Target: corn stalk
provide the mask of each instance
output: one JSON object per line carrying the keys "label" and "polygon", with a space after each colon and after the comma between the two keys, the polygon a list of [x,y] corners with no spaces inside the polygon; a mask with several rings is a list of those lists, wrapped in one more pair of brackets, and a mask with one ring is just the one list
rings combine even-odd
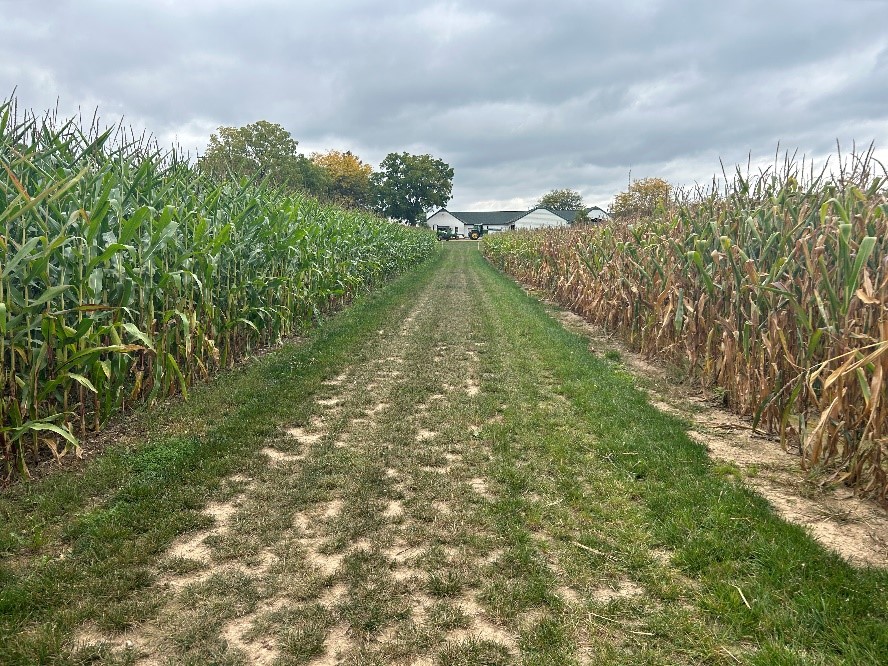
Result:
{"label": "corn stalk", "polygon": [[554,295],[563,304],[595,323],[618,333],[637,351],[670,359],[703,385],[721,387],[733,409],[754,419],[754,426],[779,434],[784,447],[797,449],[805,469],[829,470],[828,479],[839,480],[884,500],[888,499],[888,209],[885,171],[868,151],[844,160],[837,175],[805,173],[804,165],[788,159],[780,168],[749,177],[738,173],[723,189],[692,193],[654,217],[574,229],[487,236],[482,245],[485,256],[499,268]]}
{"label": "corn stalk", "polygon": [[28,465],[48,451],[58,457],[78,449],[78,438],[103,426],[111,416],[134,404],[186,393],[189,385],[236,361],[252,351],[303,331],[316,318],[431,255],[436,246],[434,235],[389,223],[371,215],[323,205],[306,196],[286,195],[250,181],[218,183],[203,178],[177,152],[163,152],[145,138],[57,121],[54,117],[16,116],[14,101],[0,104],[0,442],[6,477],[28,474]]}

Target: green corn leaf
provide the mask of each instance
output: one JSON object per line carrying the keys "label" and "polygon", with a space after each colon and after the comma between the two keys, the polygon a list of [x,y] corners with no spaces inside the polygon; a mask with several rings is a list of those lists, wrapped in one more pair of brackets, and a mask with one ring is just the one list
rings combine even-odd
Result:
{"label": "green corn leaf", "polygon": [[66,291],[72,289],[72,285],[60,285],[45,290],[38,299],[28,304],[28,309],[33,312],[39,309],[48,302],[57,298]]}
{"label": "green corn leaf", "polygon": [[871,401],[871,390],[865,373],[863,368],[857,368],[855,372],[862,395],[863,394],[866,404],[869,405]]}
{"label": "green corn leaf", "polygon": [[31,238],[23,244],[10,261],[6,265],[0,276],[3,279],[7,278],[16,268],[20,264],[31,255],[34,249],[39,243],[46,240],[40,236]]}
{"label": "green corn leaf", "polygon": [[701,253],[695,250],[688,253],[688,257],[697,268],[699,274],[703,280],[707,291],[711,296],[715,290],[715,286],[713,281],[706,270],[704,265]]}
{"label": "green corn leaf", "polygon": [[143,332],[134,324],[130,322],[127,322],[122,324],[125,331],[144,344],[146,348],[154,351],[154,347],[153,343],[149,338],[147,334]]}
{"label": "green corn leaf", "polygon": [[187,399],[188,392],[187,391],[187,384],[178,364],[172,354],[167,353],[166,358],[167,368],[172,371],[177,379],[178,379],[179,387],[183,397]]}
{"label": "green corn leaf", "polygon": [[877,239],[872,236],[867,236],[862,239],[859,245],[853,268],[851,272],[850,282],[846,287],[847,295],[846,300],[850,300],[850,296],[857,288],[858,282],[860,278],[861,272],[875,249]]}
{"label": "green corn leaf", "polygon": [[106,346],[93,347],[78,352],[69,357],[67,361],[60,366],[60,370],[66,371],[70,368],[79,363],[87,363],[93,360],[101,354],[114,353],[128,353],[136,351],[141,351],[146,348],[141,345],[108,345]]}
{"label": "green corn leaf", "polygon": [[17,441],[23,436],[30,433],[40,431],[50,431],[62,437],[75,447],[79,445],[78,441],[70,431],[52,423],[44,421],[27,421],[13,431],[10,437],[10,441]]}

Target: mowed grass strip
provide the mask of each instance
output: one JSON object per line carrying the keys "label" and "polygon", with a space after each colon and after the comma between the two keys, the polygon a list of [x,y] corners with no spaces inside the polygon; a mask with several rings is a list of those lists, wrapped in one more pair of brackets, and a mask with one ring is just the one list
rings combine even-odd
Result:
{"label": "mowed grass strip", "polygon": [[177,536],[213,523],[201,510],[210,500],[231,492],[223,480],[232,473],[250,474],[268,464],[259,452],[264,442],[284,425],[305,424],[317,407],[311,397],[322,390],[322,382],[367,353],[368,342],[383,324],[403,317],[415,292],[433,276],[436,259],[427,267],[398,279],[380,291],[360,298],[350,309],[327,320],[302,343],[286,346],[194,389],[186,402],[175,402],[133,415],[125,424],[126,444],[110,446],[100,457],[73,469],[53,473],[38,481],[11,486],[0,495],[0,664],[58,663],[76,627],[90,621],[105,629],[123,630],[155,615],[160,602],[149,590],[157,577],[156,563]]}

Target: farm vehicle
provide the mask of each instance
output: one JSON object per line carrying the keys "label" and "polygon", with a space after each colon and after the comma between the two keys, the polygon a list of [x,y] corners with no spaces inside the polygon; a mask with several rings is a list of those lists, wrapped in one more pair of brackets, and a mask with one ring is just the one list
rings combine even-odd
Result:
{"label": "farm vehicle", "polygon": [[436,232],[438,240],[451,240],[465,237],[458,233],[457,233],[455,229],[449,226],[438,225],[436,228]]}
{"label": "farm vehicle", "polygon": [[482,236],[493,233],[498,233],[507,230],[507,229],[500,225],[475,224],[470,227],[467,233],[469,238],[473,240],[479,240]]}
{"label": "farm vehicle", "polygon": [[468,237],[473,240],[477,240],[487,233],[489,233],[489,229],[484,225],[478,224],[472,226],[468,231]]}

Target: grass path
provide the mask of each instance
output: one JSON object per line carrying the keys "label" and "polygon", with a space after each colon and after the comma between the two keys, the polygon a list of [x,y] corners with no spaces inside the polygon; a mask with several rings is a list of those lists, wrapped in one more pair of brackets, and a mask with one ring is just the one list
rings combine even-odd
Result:
{"label": "grass path", "polygon": [[62,472],[0,496],[0,567],[0,664],[369,664],[462,665],[535,664],[879,664],[888,653],[888,572],[853,568],[774,515],[762,499],[714,471],[703,449],[686,437],[686,424],[651,407],[620,363],[593,356],[584,338],[566,331],[538,304],[484,263],[473,244],[450,244],[428,271],[401,280],[324,325],[313,337],[194,391],[188,403],[138,415],[125,442],[76,473]]}

